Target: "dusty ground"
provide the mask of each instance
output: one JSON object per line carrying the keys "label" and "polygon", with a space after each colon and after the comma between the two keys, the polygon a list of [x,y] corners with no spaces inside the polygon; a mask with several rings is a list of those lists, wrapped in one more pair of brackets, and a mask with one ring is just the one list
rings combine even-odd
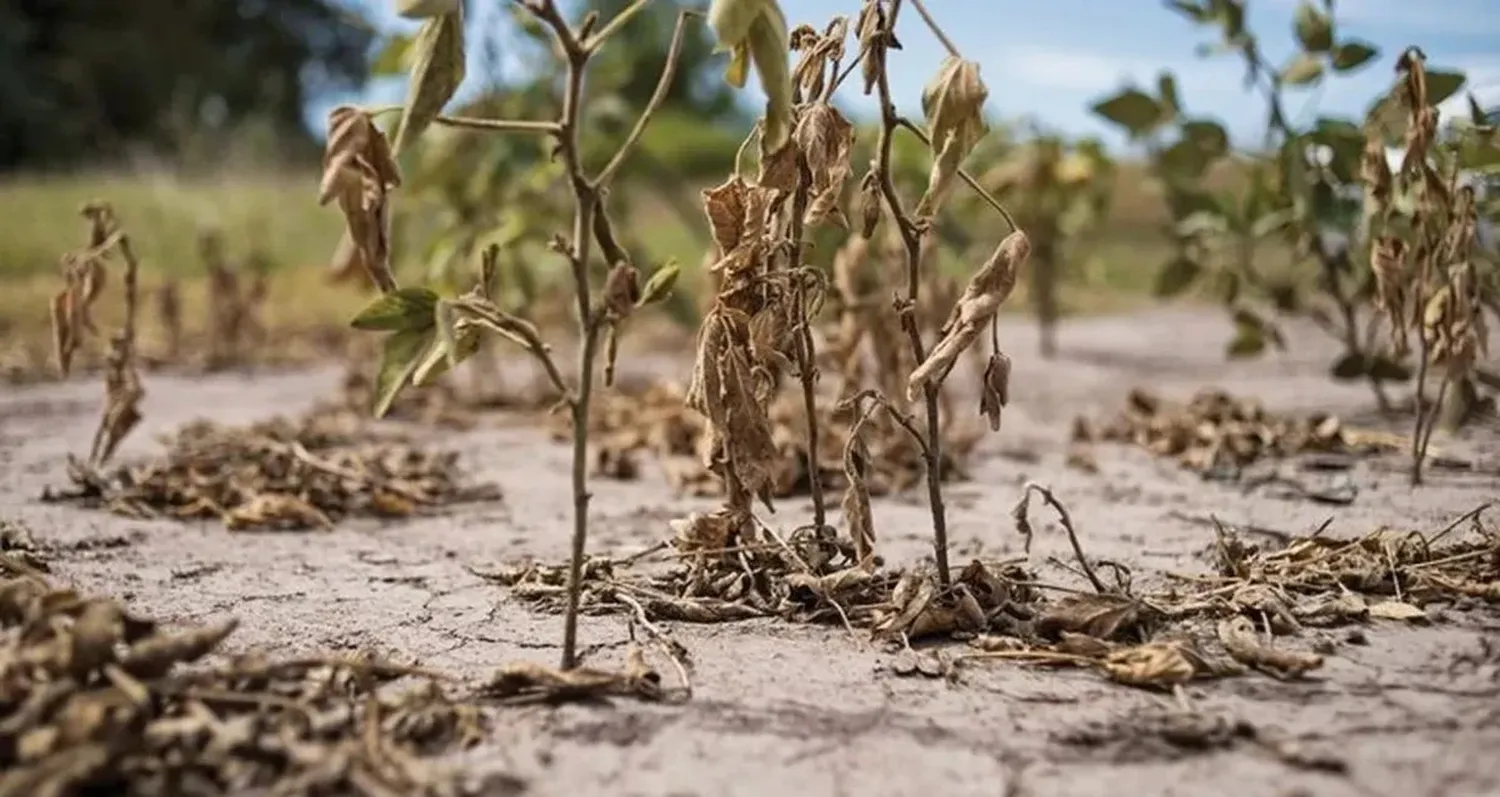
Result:
{"label": "dusty ground", "polygon": [[[1362,646],[1331,634],[1335,652],[1315,678],[1289,684],[1254,675],[1189,688],[1194,707],[1243,721],[1302,750],[1307,761],[1329,758],[1347,763],[1347,774],[1330,773],[1244,740],[1213,750],[1184,750],[1151,735],[1151,712],[1173,706],[1173,699],[1104,683],[1092,674],[996,664],[967,669],[962,684],[898,678],[881,668],[887,657],[843,630],[756,623],[674,628],[696,658],[695,699],[687,705],[527,709],[507,713],[491,743],[466,756],[476,771],[503,771],[525,780],[532,794],[998,794],[1467,795],[1500,794],[1500,615],[1451,610],[1426,627],[1375,625]],[[99,403],[96,385],[77,383],[10,390],[0,397],[0,515],[22,519],[50,546],[59,577],[88,590],[122,595],[163,618],[202,622],[232,612],[243,620],[231,643],[291,651],[370,646],[420,657],[426,664],[477,677],[517,657],[554,663],[561,618],[528,613],[465,569],[529,557],[562,560],[569,525],[568,448],[548,441],[535,424],[498,423],[438,441],[461,451],[477,477],[499,482],[505,501],[405,524],[351,523],[329,533],[231,533],[218,526],[135,522],[36,501],[45,486],[63,483],[63,454],[86,450]],[[1260,397],[1273,409],[1365,414],[1371,402],[1364,387],[1333,385],[1322,375],[1330,353],[1317,333],[1293,336],[1296,351],[1252,364],[1226,364],[1219,353],[1229,331],[1220,315],[1176,312],[1082,321],[1064,329],[1059,361],[1039,361],[1031,328],[1018,319],[1003,329],[1016,361],[1012,402],[1002,434],[987,438],[972,481],[950,488],[950,521],[957,559],[1021,552],[1007,515],[1025,479],[1049,484],[1069,503],[1090,554],[1128,561],[1141,572],[1202,571],[1212,532],[1193,516],[1305,533],[1333,515],[1333,533],[1360,534],[1386,523],[1430,530],[1500,492],[1495,479],[1436,473],[1432,485],[1413,492],[1399,473],[1364,464],[1352,473],[1360,493],[1353,506],[1331,507],[1210,483],[1130,449],[1101,446],[1096,476],[1064,467],[1065,438],[1073,415],[1112,412],[1130,387],[1144,382],[1177,399],[1209,383]],[[155,436],[197,416],[234,423],[301,409],[335,389],[339,374],[332,369],[297,374],[150,380],[145,425],[126,442],[122,458],[151,453]],[[665,520],[708,502],[675,499],[649,466],[642,481],[595,483],[593,550],[628,552],[667,536]],[[876,501],[877,531],[890,559],[922,557],[928,526],[921,497]],[[624,650],[625,620],[595,617],[582,625],[594,662],[607,664]],[[1456,453],[1500,450],[1494,428],[1436,443]],[[1040,528],[1036,559],[1066,547],[1049,522]],[[788,524],[806,517],[805,502],[784,503]],[[685,359],[669,375],[687,378]]]}

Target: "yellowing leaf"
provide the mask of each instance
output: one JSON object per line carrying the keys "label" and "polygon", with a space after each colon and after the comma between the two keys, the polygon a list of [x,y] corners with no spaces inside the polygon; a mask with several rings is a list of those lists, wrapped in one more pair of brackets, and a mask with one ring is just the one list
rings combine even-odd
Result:
{"label": "yellowing leaf", "polygon": [[439,297],[427,288],[407,287],[379,296],[349,323],[353,328],[368,331],[378,331],[423,330],[431,327],[434,322],[434,309]]}
{"label": "yellowing leaf", "polygon": [[403,330],[391,333],[384,343],[380,368],[376,378],[373,413],[376,418],[384,417],[403,388],[407,385],[432,346],[434,339],[434,331],[430,328]]}

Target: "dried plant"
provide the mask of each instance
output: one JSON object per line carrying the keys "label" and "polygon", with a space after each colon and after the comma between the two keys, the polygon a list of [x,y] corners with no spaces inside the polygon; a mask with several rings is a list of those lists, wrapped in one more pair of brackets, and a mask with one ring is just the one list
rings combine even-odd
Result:
{"label": "dried plant", "polygon": [[349,409],[330,403],[297,418],[276,418],[244,427],[227,427],[205,421],[188,424],[166,441],[167,449],[159,459],[108,469],[70,459],[69,474],[76,487],[68,492],[43,494],[44,499],[75,502],[134,518],[219,519],[231,530],[280,529],[327,529],[346,517],[363,515],[391,519],[413,517],[453,503],[498,499],[494,486],[465,484],[454,452],[428,451],[399,435],[378,433]]}
{"label": "dried plant", "polygon": [[[359,265],[383,294],[353,321],[356,328],[387,331],[373,410],[383,416],[403,387],[423,384],[478,351],[483,331],[505,337],[521,345],[542,365],[573,419],[573,580],[577,586],[588,536],[588,425],[600,344],[605,343],[606,373],[612,373],[616,331],[636,307],[662,301],[670,292],[676,269],[659,268],[643,286],[632,258],[621,248],[601,199],[638,142],[673,80],[690,11],[681,13],[656,93],[616,153],[596,175],[587,175],[581,159],[580,140],[585,75],[592,57],[646,1],[641,0],[601,26],[592,13],[575,26],[567,21],[555,0],[515,0],[549,34],[567,74],[560,114],[553,121],[518,121],[444,116],[440,112],[462,81],[464,72],[463,3],[414,4],[406,13],[424,22],[415,42],[408,94],[392,145],[367,111],[345,106],[331,112],[320,203],[336,201],[347,221],[346,257]],[[579,353],[574,385],[567,384],[534,324],[498,305],[495,290],[498,250],[486,250],[478,286],[460,297],[442,297],[428,288],[398,288],[391,263],[391,198],[402,181],[394,156],[433,124],[504,133],[533,133],[554,139],[575,204],[570,238],[555,237],[550,246],[570,263],[575,297]],[[569,671],[577,665],[576,610],[565,616],[562,668]],[[595,244],[605,261],[607,276],[596,293]]]}
{"label": "dried plant", "polygon": [[[703,195],[719,258],[710,269],[718,278],[716,295],[699,331],[697,357],[686,403],[706,419],[710,432],[704,462],[725,483],[728,545],[753,544],[759,538],[752,503],[757,496],[769,507],[778,462],[772,416],[782,375],[795,372],[801,383],[807,442],[803,447],[814,506],[813,529],[825,529],[818,400],[814,321],[828,292],[839,295],[839,332],[829,353],[840,374],[839,405],[861,417],[849,427],[843,458],[846,519],[861,564],[873,561],[873,534],[867,510],[865,435],[875,422],[860,398],[874,398],[882,425],[908,437],[920,453],[926,475],[939,583],[949,587],[946,518],[941,489],[944,465],[941,385],[961,353],[970,348],[1012,291],[1030,248],[1025,234],[1014,229],[963,290],[937,306],[920,291],[936,241],[933,223],[959,180],[980,186],[960,165],[988,131],[982,107],[988,95],[976,63],[964,59],[918,1],[912,5],[950,50],[922,97],[928,131],[896,114],[886,73],[886,53],[899,45],[894,32],[903,2],[865,1],[857,18],[837,17],[820,30],[806,24],[791,30],[774,0],[718,0],[710,9],[710,23],[732,58],[727,79],[741,86],[752,62],[768,95],[766,113],[741,150],[745,155],[755,142],[758,164],[753,178],[739,172]],[[844,212],[842,190],[852,173],[853,127],[833,105],[833,97],[858,65],[865,94],[877,93],[883,110],[875,157],[858,184],[859,213]],[[917,134],[933,153],[926,190],[909,213],[892,178],[892,142],[900,129]],[[803,257],[808,229],[824,225],[847,231],[849,237],[834,262],[831,280],[807,269]],[[888,241],[904,264],[905,290],[888,312],[879,310],[869,260],[884,253]],[[981,404],[994,429],[1008,394],[1009,362],[992,335],[992,357]],[[925,403],[926,430],[919,429],[888,396]],[[946,316],[931,352],[923,339],[924,319]],[[864,366],[866,342],[876,357],[878,385],[871,385]],[[846,68],[851,33],[860,49]],[[999,203],[979,189],[989,203],[1004,215]]]}
{"label": "dried plant", "polygon": [[[1302,113],[1311,123],[1300,124],[1288,109],[1288,91],[1322,86],[1336,76],[1352,74],[1374,63],[1381,53],[1372,43],[1341,32],[1330,4],[1299,0],[1292,27],[1299,48],[1282,65],[1269,62],[1259,38],[1247,27],[1245,0],[1189,0],[1168,5],[1195,24],[1219,30],[1223,45],[1204,50],[1237,55],[1246,65],[1246,88],[1255,87],[1265,95],[1267,120],[1263,145],[1257,152],[1233,152],[1226,130],[1216,121],[1187,113],[1171,72],[1161,73],[1155,92],[1131,86],[1095,104],[1092,110],[1150,148],[1154,174],[1163,182],[1173,219],[1174,255],[1157,274],[1157,295],[1174,296],[1199,285],[1212,289],[1230,309],[1235,330],[1227,352],[1232,357],[1254,356],[1287,343],[1272,314],[1306,317],[1338,341],[1344,350],[1329,370],[1334,379],[1368,381],[1382,410],[1394,410],[1384,385],[1410,381],[1421,366],[1411,362],[1405,336],[1414,321],[1398,321],[1397,314],[1426,312],[1415,297],[1402,294],[1414,278],[1399,278],[1391,271],[1431,256],[1431,247],[1418,252],[1416,236],[1390,231],[1390,204],[1405,205],[1403,226],[1428,228],[1437,236],[1451,225],[1424,211],[1421,224],[1411,225],[1414,186],[1421,182],[1442,199],[1444,220],[1459,199],[1455,176],[1478,180],[1500,150],[1492,122],[1470,95],[1471,119],[1465,129],[1441,130],[1435,106],[1458,94],[1467,82],[1463,72],[1423,68],[1420,97],[1413,94],[1418,82],[1404,65],[1391,92],[1373,100],[1363,120]],[[1471,262],[1476,273],[1470,292],[1500,315],[1496,253],[1465,244],[1463,256],[1447,256],[1439,271],[1459,261]],[[1398,187],[1392,183],[1389,148],[1405,149]],[[1235,185],[1215,186],[1211,174],[1234,170]],[[1380,324],[1392,326],[1393,345],[1382,345]],[[1481,211],[1491,225],[1499,217],[1493,205]],[[1448,279],[1445,271],[1430,276],[1435,283]],[[1430,158],[1443,166],[1418,167]],[[1398,253],[1393,235],[1408,249]]]}
{"label": "dried plant", "polygon": [[66,287],[50,302],[55,350],[60,370],[67,375],[85,333],[98,334],[91,317],[91,308],[102,292],[106,279],[105,262],[110,255],[117,253],[124,262],[123,290],[125,315],[121,329],[111,336],[105,360],[105,404],[87,462],[96,468],[108,461],[124,438],[141,421],[140,403],[145,395],[136,364],[136,345],[139,292],[139,264],[127,234],[121,229],[110,204],[96,201],[85,205],[80,212],[89,223],[89,241],[84,249],[64,255],[62,261]]}
{"label": "dried plant", "polygon": [[[1410,335],[1417,337],[1416,416],[1411,443],[1411,483],[1420,484],[1429,442],[1451,386],[1459,397],[1472,396],[1475,367],[1488,354],[1488,323],[1484,314],[1484,285],[1475,264],[1480,254],[1475,242],[1479,210],[1474,186],[1459,184],[1459,162],[1452,152],[1438,151],[1438,111],[1431,96],[1425,55],[1418,48],[1409,48],[1396,63],[1402,78],[1399,105],[1406,110],[1404,157],[1393,175],[1384,158],[1375,156],[1380,141],[1372,137],[1362,173],[1367,192],[1365,223],[1370,235],[1370,261],[1376,289],[1376,306],[1385,313],[1395,350],[1402,356],[1410,352]],[[1436,370],[1439,385],[1434,402],[1426,401],[1427,381]],[[1468,410],[1467,403],[1454,420],[1460,423]]]}

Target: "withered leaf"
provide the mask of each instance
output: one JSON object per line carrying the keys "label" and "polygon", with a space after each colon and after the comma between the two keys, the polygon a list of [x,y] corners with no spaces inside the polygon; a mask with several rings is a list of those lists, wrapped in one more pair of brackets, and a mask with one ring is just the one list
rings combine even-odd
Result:
{"label": "withered leaf", "polygon": [[1098,595],[1079,594],[1069,596],[1048,607],[1036,621],[1036,632],[1043,637],[1057,639],[1065,632],[1082,634],[1103,640],[1119,641],[1136,632],[1142,620],[1142,607],[1139,602],[1126,596],[1104,594]]}
{"label": "withered leaf", "polygon": [[1323,660],[1321,656],[1311,653],[1274,648],[1262,643],[1251,621],[1241,616],[1219,622],[1218,636],[1225,649],[1236,661],[1283,678],[1297,677],[1306,672],[1321,667]]}

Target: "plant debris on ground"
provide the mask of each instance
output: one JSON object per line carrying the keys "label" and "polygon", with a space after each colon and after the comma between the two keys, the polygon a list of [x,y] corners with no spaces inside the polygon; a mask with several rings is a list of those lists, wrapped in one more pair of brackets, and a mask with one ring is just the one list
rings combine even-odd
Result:
{"label": "plant debris on ground", "polygon": [[1096,440],[1137,445],[1155,456],[1176,459],[1185,468],[1208,476],[1237,477],[1243,468],[1259,462],[1315,453],[1355,456],[1397,450],[1405,443],[1401,436],[1349,427],[1333,414],[1283,415],[1270,412],[1256,399],[1235,396],[1218,388],[1201,389],[1186,403],[1171,402],[1144,388],[1131,389],[1123,409],[1096,431],[1088,421],[1080,418],[1074,423],[1072,462],[1087,468],[1090,461],[1086,446]]}
{"label": "plant debris on ground", "polygon": [[[728,533],[736,524],[721,511],[674,522],[676,536],[669,542],[630,557],[589,559],[584,568],[583,613],[625,613],[642,625],[662,621],[712,623],[772,616],[795,622],[834,623],[862,631],[899,654],[890,668],[898,675],[956,676],[964,663],[1000,659],[1090,668],[1116,683],[1166,689],[1194,680],[1258,672],[1286,680],[1321,667],[1330,646],[1307,630],[1374,621],[1422,622],[1431,619],[1425,606],[1433,602],[1500,602],[1500,532],[1481,523],[1486,506],[1470,511],[1436,534],[1383,529],[1356,540],[1287,535],[1280,545],[1263,548],[1248,542],[1231,527],[1219,526],[1212,574],[1173,574],[1166,589],[1137,591],[1125,566],[1086,557],[1065,508],[1048,489],[1032,484],[1014,513],[1018,528],[1030,541],[1029,501],[1036,494],[1060,514],[1086,587],[1044,583],[1024,559],[996,562],[973,561],[955,573],[954,585],[944,590],[927,567],[895,571],[857,558],[854,544],[828,529],[803,528],[784,539],[768,528],[756,540],[734,540]],[[513,597],[545,610],[562,611],[566,594],[567,568],[533,563],[479,573],[509,588]],[[911,644],[942,639],[966,640],[969,649],[960,654]]]}
{"label": "plant debris on ground", "polygon": [[155,460],[103,469],[69,457],[69,475],[75,487],[61,492],[47,491],[42,499],[70,501],[136,518],[221,519],[229,529],[287,528],[296,529],[328,528],[350,516],[405,518],[458,502],[499,499],[497,486],[465,483],[456,452],[430,450],[397,433],[378,431],[360,414],[336,405],[323,405],[297,417],[280,417],[242,427],[199,421],[185,425],[166,441],[166,452]]}
{"label": "plant debris on ground", "polygon": [[[462,793],[459,776],[431,762],[432,757],[477,743],[488,728],[480,707],[452,699],[433,675],[366,656],[274,661],[259,655],[245,655],[207,666],[188,667],[216,653],[237,625],[234,620],[174,631],[107,598],[89,597],[50,584],[38,571],[0,558],[0,797],[35,797],[89,793],[131,795],[220,795],[261,788],[282,795],[364,794],[449,795]],[[396,695],[379,687],[409,675],[424,679],[421,685]]]}

